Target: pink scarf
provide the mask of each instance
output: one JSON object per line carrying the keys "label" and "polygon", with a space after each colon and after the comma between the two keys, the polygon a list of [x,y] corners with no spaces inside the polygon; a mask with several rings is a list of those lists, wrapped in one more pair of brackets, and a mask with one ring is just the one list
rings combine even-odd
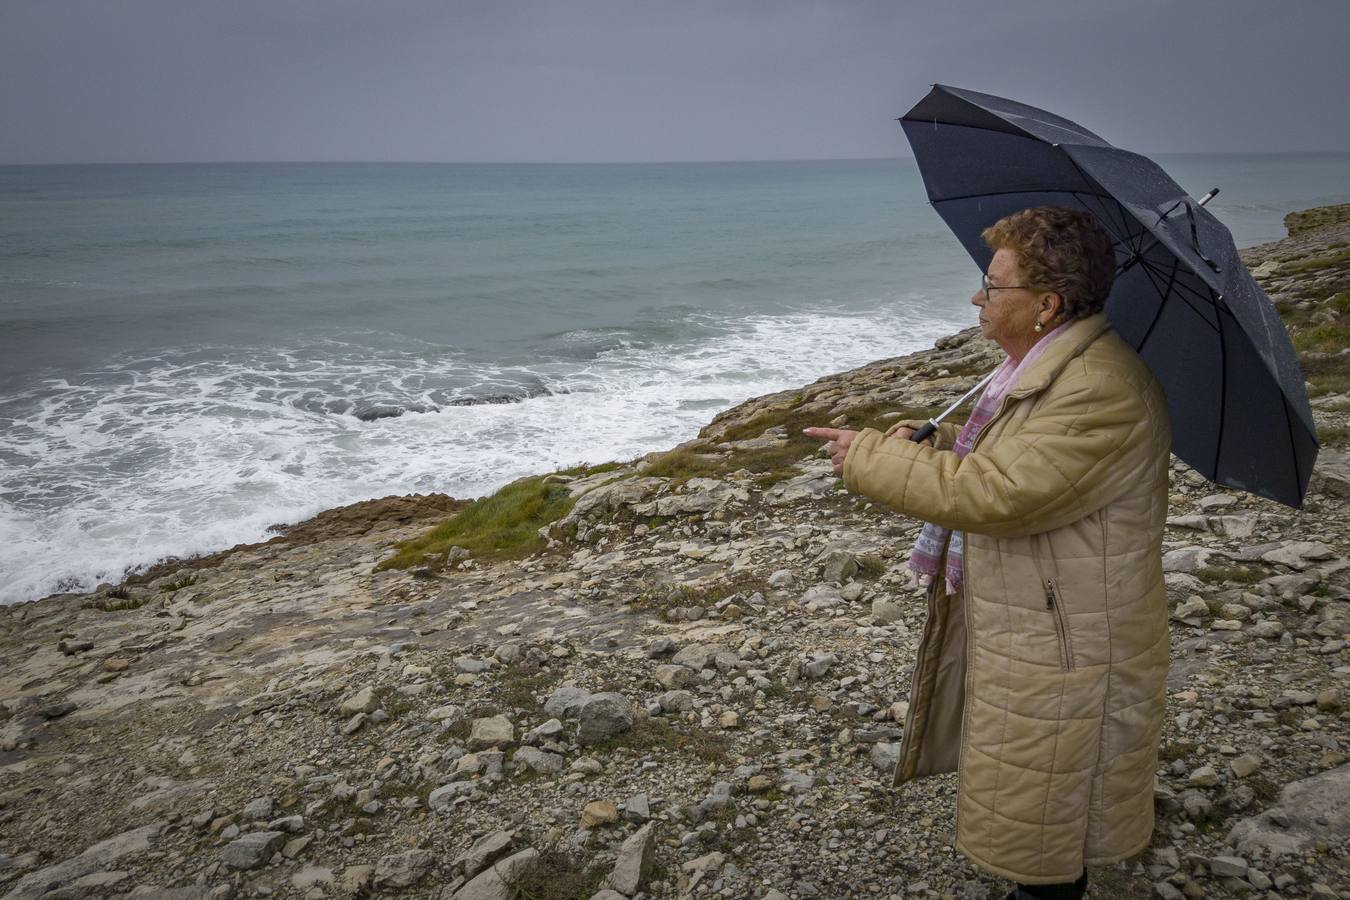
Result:
{"label": "pink scarf", "polygon": [[[958,457],[965,457],[971,450],[980,432],[996,414],[1004,398],[1022,372],[1043,354],[1053,340],[1072,324],[1072,319],[1053,329],[1034,345],[1018,364],[1009,357],[1005,358],[980,396],[968,420],[959,433],[953,448]],[[947,594],[957,594],[963,578],[963,534],[931,523],[925,523],[913,549],[908,566],[927,586],[936,575],[944,546],[948,543],[945,570]]]}

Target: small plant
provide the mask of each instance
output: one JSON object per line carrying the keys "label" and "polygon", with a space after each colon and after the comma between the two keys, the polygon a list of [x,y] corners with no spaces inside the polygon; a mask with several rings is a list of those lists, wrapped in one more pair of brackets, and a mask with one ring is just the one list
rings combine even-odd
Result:
{"label": "small plant", "polygon": [[593,863],[579,851],[557,844],[539,848],[539,864],[515,886],[517,900],[587,900],[599,891],[607,872],[607,868]]}
{"label": "small plant", "polygon": [[199,579],[199,573],[193,572],[185,572],[179,576],[161,585],[159,591],[166,593],[171,593],[193,585],[197,583]]}
{"label": "small plant", "polygon": [[1263,580],[1267,576],[1262,571],[1236,566],[1215,567],[1211,566],[1197,569],[1195,575],[1203,580],[1216,583],[1229,582],[1244,584],[1254,584]]}
{"label": "small plant", "polygon": [[436,557],[448,557],[452,547],[462,547],[477,559],[525,557],[544,546],[544,539],[538,535],[539,529],[566,515],[575,502],[566,487],[557,483],[544,483],[546,476],[533,476],[512,482],[491,495],[474,501],[451,518],[420,537],[398,545],[398,553],[376,565],[377,571],[393,568],[409,568],[426,563]]}

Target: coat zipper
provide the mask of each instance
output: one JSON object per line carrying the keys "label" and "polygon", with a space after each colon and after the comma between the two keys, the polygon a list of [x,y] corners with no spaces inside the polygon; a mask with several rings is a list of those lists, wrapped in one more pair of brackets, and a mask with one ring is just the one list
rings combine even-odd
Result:
{"label": "coat zipper", "polygon": [[1074,671],[1073,655],[1068,626],[1055,579],[1045,579],[1044,583],[1047,609],[1051,610],[1054,615],[1056,632],[1061,658],[1061,666],[1067,671]]}

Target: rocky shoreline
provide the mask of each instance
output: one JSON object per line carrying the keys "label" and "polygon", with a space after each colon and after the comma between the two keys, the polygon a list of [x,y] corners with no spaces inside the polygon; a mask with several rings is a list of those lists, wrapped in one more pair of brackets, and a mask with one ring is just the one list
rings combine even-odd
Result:
{"label": "rocky shoreline", "polygon": [[[1009,884],[984,875],[952,849],[954,774],[889,788],[924,609],[903,568],[919,525],[846,493],[800,424],[878,424],[955,399],[999,358],[972,329],[939,341],[935,349],[875,363],[724,411],[685,446],[629,463],[551,477],[576,499],[567,516],[547,526],[548,547],[518,561],[455,556],[411,569],[375,569],[396,548],[464,505],[443,495],[378,500],[326,512],[270,541],[155,570],[120,585],[0,609],[0,897],[317,897],[369,895],[432,898],[1001,898]],[[1136,860],[1091,871],[1090,897],[1350,897],[1350,717],[1344,709],[1350,665],[1349,389],[1344,333],[1350,318],[1350,206],[1291,215],[1291,237],[1242,254],[1288,320],[1301,350],[1324,446],[1303,511],[1217,488],[1175,462],[1165,565],[1172,602],[1172,656],[1153,845]]]}

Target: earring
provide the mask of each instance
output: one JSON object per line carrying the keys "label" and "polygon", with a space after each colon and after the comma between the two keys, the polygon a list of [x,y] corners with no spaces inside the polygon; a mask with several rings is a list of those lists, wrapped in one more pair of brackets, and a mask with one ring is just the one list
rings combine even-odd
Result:
{"label": "earring", "polygon": [[1034,326],[1034,331],[1038,333],[1043,330],[1043,326],[1041,322],[1037,321]]}

